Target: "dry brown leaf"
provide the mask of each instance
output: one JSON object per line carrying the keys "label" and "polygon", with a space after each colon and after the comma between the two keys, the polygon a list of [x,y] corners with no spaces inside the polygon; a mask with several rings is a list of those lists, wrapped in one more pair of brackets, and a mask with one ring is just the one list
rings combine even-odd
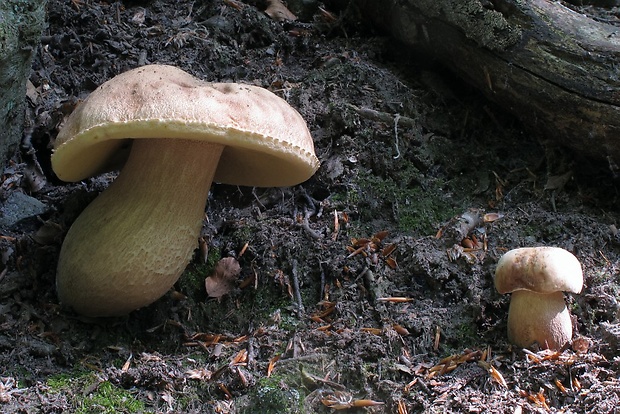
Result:
{"label": "dry brown leaf", "polygon": [[279,22],[284,21],[294,21],[298,19],[293,13],[289,11],[283,3],[279,0],[267,0],[268,5],[266,9],[265,8],[265,13],[274,20]]}
{"label": "dry brown leaf", "polygon": [[275,367],[276,362],[279,360],[281,355],[279,354],[275,356],[269,361],[267,372],[267,377],[270,377]]}
{"label": "dry brown leaf", "polygon": [[571,179],[573,175],[572,171],[567,172],[567,173],[560,175],[549,176],[545,185],[544,190],[561,190],[565,185]]}
{"label": "dry brown leaf", "polygon": [[45,245],[51,245],[61,240],[64,232],[62,226],[53,222],[49,221],[45,221],[42,226],[38,229],[33,238],[38,244]]}
{"label": "dry brown leaf", "polygon": [[483,219],[484,222],[487,223],[491,223],[504,217],[505,216],[501,213],[495,213],[497,212],[493,213],[488,213],[484,214]]}
{"label": "dry brown leaf", "polygon": [[407,329],[400,325],[396,324],[394,324],[393,327],[396,332],[400,335],[405,336],[409,335],[410,333]]}
{"label": "dry brown leaf", "polygon": [[199,380],[208,380],[211,378],[212,372],[204,368],[199,368],[197,369],[191,369],[186,371],[185,370],[184,377],[188,379]]}
{"label": "dry brown leaf", "polygon": [[219,298],[229,293],[234,287],[237,277],[241,270],[239,263],[235,258],[230,257],[222,259],[218,262],[212,275],[211,275],[205,279],[205,287],[209,297]]}
{"label": "dry brown leaf", "polygon": [[36,159],[33,163],[29,163],[23,170],[24,178],[29,190],[34,193],[38,192],[44,188],[47,184],[47,180],[45,175]]}

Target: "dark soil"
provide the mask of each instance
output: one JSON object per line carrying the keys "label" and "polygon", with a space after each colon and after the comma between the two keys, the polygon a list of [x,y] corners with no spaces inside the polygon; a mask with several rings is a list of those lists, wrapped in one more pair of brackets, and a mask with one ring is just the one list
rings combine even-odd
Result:
{"label": "dark soil", "polygon": [[[620,402],[619,237],[618,182],[605,162],[585,160],[537,136],[440,67],[364,26],[352,5],[341,9],[311,1],[288,2],[299,21],[274,21],[259,1],[217,0],[209,2],[153,0],[116,2],[49,0],[49,25],[36,56],[28,92],[29,122],[22,150],[3,171],[0,299],[0,409],[4,412],[89,412],[330,413],[329,403],[356,412],[617,412]],[[101,83],[126,70],[149,63],[173,64],[205,80],[244,82],[265,87],[287,100],[308,122],[322,166],[313,178],[294,188],[258,189],[213,184],[203,234],[209,245],[208,254],[199,252],[173,290],[151,306],[119,319],[89,320],[60,307],[55,292],[55,267],[63,236],[80,211],[115,178],[112,173],[73,184],[59,182],[51,171],[49,158],[58,127],[77,102]],[[558,246],[573,252],[584,266],[585,286],[582,294],[565,296],[574,319],[576,341],[561,352],[524,350],[511,346],[505,337],[509,299],[493,289],[494,268],[501,254],[518,246]],[[242,266],[238,285],[220,300],[208,299],[203,283],[221,257],[236,256]],[[485,213],[500,213],[491,221],[463,230],[462,214],[481,218]],[[477,236],[480,248],[463,251],[463,238]]]}

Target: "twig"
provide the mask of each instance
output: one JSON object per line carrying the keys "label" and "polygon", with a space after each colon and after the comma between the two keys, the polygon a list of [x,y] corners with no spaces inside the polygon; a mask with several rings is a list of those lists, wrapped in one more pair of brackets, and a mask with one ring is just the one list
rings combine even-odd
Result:
{"label": "twig", "polygon": [[305,200],[308,205],[314,211],[312,212],[317,212],[318,208],[317,210],[316,204],[318,203],[320,204],[319,202],[310,196],[307,192],[305,188],[300,186],[299,191]]}
{"label": "twig", "polygon": [[394,126],[395,146],[396,152],[397,154],[392,158],[397,160],[400,156],[399,144],[398,131],[398,124],[401,117],[400,114],[397,113],[394,118]]}
{"label": "twig", "polygon": [[298,317],[301,318],[304,312],[304,309],[301,296],[300,289],[299,279],[297,269],[297,261],[294,259],[292,267],[292,281],[293,295],[295,299],[296,303],[296,312]]}
{"label": "twig", "polygon": [[256,187],[253,187],[252,190],[252,194],[259,205],[264,209],[266,209],[265,205],[262,203],[256,192]]}
{"label": "twig", "polygon": [[[377,111],[369,108],[361,108],[351,104],[347,105],[354,110],[361,116],[367,119],[383,122],[389,123],[393,123],[395,119],[395,116],[388,113],[382,112]],[[409,117],[403,116],[398,116],[398,123],[404,127],[415,127],[417,124],[415,119]]]}
{"label": "twig", "polygon": [[256,364],[255,353],[256,355],[256,350],[254,345],[256,340],[255,337],[251,336],[248,340],[247,349],[248,354],[247,361],[248,367],[255,368]]}
{"label": "twig", "polygon": [[316,240],[322,239],[322,235],[309,227],[309,222],[308,218],[310,214],[306,209],[302,223],[298,224],[299,226],[303,228],[310,237]]}
{"label": "twig", "polygon": [[323,300],[326,281],[325,278],[325,272],[323,268],[323,263],[319,261],[320,275],[320,290],[319,294],[320,294],[319,298],[319,302]]}

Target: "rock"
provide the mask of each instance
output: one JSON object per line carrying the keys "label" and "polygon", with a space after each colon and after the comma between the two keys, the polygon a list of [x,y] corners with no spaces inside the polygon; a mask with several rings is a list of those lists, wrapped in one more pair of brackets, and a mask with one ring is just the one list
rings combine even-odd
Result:
{"label": "rock", "polygon": [[0,213],[2,215],[0,218],[0,228],[10,228],[17,224],[21,220],[41,214],[47,210],[47,206],[38,200],[23,193],[15,191],[14,190],[3,204]]}
{"label": "rock", "polygon": [[620,350],[620,324],[614,323],[603,322],[600,324],[601,332],[602,336],[609,345],[611,349],[616,351]]}

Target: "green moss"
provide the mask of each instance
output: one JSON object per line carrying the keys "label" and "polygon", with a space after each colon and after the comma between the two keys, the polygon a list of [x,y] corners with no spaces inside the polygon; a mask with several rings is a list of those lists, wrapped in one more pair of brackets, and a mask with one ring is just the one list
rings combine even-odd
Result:
{"label": "green moss", "polygon": [[444,196],[445,191],[443,183],[438,181],[432,183],[432,188],[423,188],[416,184],[420,173],[411,165],[405,165],[403,169],[389,177],[383,178],[372,174],[360,175],[355,181],[358,191],[350,191],[345,194],[340,193],[334,198],[340,203],[348,202],[350,206],[356,206],[360,215],[360,220],[364,222],[371,222],[377,219],[390,220],[394,221],[400,230],[419,233],[426,235],[435,233],[439,225],[447,219],[457,214],[457,209],[449,199]]}
{"label": "green moss", "polygon": [[279,328],[285,331],[289,331],[290,332],[298,330],[300,328],[301,322],[298,318],[287,313],[286,313],[282,315],[281,314],[281,319],[280,321]]}
{"label": "green moss", "polygon": [[254,320],[265,323],[264,322],[271,319],[272,315],[278,311],[280,311],[281,320],[280,325],[295,325],[300,321],[292,321],[293,317],[288,313],[287,308],[292,307],[292,300],[278,288],[271,286],[264,286],[254,292],[253,299],[246,302],[249,308],[247,311],[250,315],[254,314]]}
{"label": "green moss", "polygon": [[105,381],[100,384],[95,391],[84,399],[82,405],[74,412],[88,414],[93,413],[135,413],[144,412],[145,406],[143,402],[135,399],[133,395],[126,390],[116,387],[109,382]]}
{"label": "green moss", "polygon": [[566,229],[562,225],[558,223],[550,223],[542,228],[543,237],[547,239],[555,239],[560,238],[567,233]]}
{"label": "green moss", "polygon": [[199,300],[205,291],[204,285],[205,283],[205,278],[211,274],[217,263],[222,257],[218,249],[209,249],[206,262],[205,264],[192,264],[188,266],[181,277],[178,282],[178,288],[180,292],[195,300]]}
{"label": "green moss", "polygon": [[456,329],[457,334],[458,338],[457,338],[456,342],[460,344],[471,344],[471,346],[480,340],[480,336],[477,330],[477,326],[470,320],[465,320],[458,325]]}
{"label": "green moss", "polygon": [[256,413],[269,414],[294,414],[302,412],[301,408],[303,400],[302,392],[292,386],[296,381],[291,377],[284,375],[272,375],[274,376],[261,378],[252,390],[250,394],[250,404],[240,412],[244,414]]}
{"label": "green moss", "polygon": [[[106,380],[98,384],[99,380],[93,373],[84,371],[77,371],[73,373],[64,373],[55,375],[49,378],[46,383],[50,390],[50,392],[59,393],[70,396],[70,404],[75,408],[71,411],[79,414],[102,413],[140,413],[145,411],[145,406],[143,402],[138,400],[127,390],[117,387]],[[85,394],[84,391],[92,389],[92,391]]]}
{"label": "green moss", "polygon": [[523,224],[521,227],[521,232],[524,238],[525,237],[536,238],[536,239],[540,237],[540,227],[536,225],[532,224]]}
{"label": "green moss", "polygon": [[232,240],[236,240],[238,242],[242,245],[244,243],[254,239],[254,232],[258,229],[253,225],[249,225],[245,223],[235,226],[233,233],[231,237]]}
{"label": "green moss", "polygon": [[81,374],[77,374],[73,375],[66,373],[61,373],[48,378],[47,382],[47,386],[54,392],[61,391],[64,389],[68,388],[71,384],[72,379],[75,380],[76,376],[81,376]]}
{"label": "green moss", "polygon": [[207,259],[205,264],[204,267],[210,270],[214,269],[216,265],[221,259],[222,258],[221,253],[218,249],[209,249],[209,251],[207,255]]}

